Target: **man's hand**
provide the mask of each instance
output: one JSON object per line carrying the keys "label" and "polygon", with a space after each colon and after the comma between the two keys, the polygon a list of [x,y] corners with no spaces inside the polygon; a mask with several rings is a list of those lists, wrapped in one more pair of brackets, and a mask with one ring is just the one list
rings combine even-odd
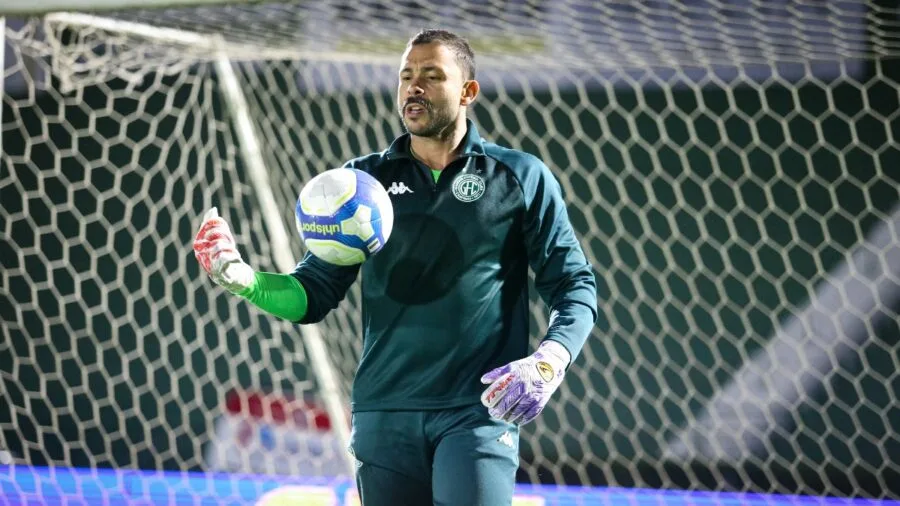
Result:
{"label": "man's hand", "polygon": [[489,372],[481,378],[482,383],[490,384],[481,397],[482,403],[488,408],[490,415],[495,418],[522,425],[531,421],[541,412],[551,396],[561,383],[571,355],[562,344],[551,340],[545,340],[534,354]]}
{"label": "man's hand", "polygon": [[227,222],[222,218],[218,216],[217,208],[213,207],[204,215],[202,223],[193,243],[195,256],[200,264],[214,282],[233,293],[239,293],[251,285],[254,279],[254,273],[251,267],[244,263],[237,249],[233,235]]}

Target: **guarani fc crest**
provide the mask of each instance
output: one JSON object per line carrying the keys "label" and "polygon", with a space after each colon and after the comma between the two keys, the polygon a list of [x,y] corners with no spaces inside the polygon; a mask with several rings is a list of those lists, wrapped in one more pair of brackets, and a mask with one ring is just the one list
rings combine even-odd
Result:
{"label": "guarani fc crest", "polygon": [[485,182],[483,178],[479,176],[471,174],[460,174],[453,180],[452,191],[454,196],[461,202],[471,202],[480,198],[485,193]]}

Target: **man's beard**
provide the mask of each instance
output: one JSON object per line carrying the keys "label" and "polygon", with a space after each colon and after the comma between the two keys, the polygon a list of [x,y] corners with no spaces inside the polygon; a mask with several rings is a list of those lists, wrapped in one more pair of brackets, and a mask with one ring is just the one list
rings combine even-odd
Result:
{"label": "man's beard", "polygon": [[[448,109],[436,109],[431,102],[417,101],[411,101],[406,103],[401,110],[401,121],[408,132],[419,137],[432,138],[439,138],[443,136],[454,123],[454,119]],[[424,124],[408,124],[404,113],[407,106],[411,103],[417,103],[423,106],[428,119]]]}

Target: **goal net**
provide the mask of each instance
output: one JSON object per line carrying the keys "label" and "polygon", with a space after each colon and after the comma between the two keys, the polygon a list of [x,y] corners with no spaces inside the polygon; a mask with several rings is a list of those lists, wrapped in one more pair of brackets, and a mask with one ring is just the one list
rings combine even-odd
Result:
{"label": "goal net", "polygon": [[[34,466],[256,472],[329,477],[346,469],[337,421],[321,391],[346,399],[361,345],[358,286],[318,328],[335,389],[315,369],[315,340],[215,288],[198,269],[189,246],[203,211],[215,204],[233,226],[245,260],[262,270],[281,270],[304,252],[293,230],[292,206],[303,181],[348,159],[385,148],[403,129],[395,111],[396,67],[406,39],[421,27],[445,27],[465,35],[475,47],[482,95],[470,113],[485,138],[542,157],[561,180],[570,215],[598,279],[600,320],[550,407],[522,435],[520,482],[888,497],[900,495],[900,232],[899,10],[882,1],[559,1],[441,2],[418,0],[212,6],[7,18],[0,179],[0,313],[0,449],[7,460]],[[546,326],[547,309],[535,297],[532,326],[535,343]]]}

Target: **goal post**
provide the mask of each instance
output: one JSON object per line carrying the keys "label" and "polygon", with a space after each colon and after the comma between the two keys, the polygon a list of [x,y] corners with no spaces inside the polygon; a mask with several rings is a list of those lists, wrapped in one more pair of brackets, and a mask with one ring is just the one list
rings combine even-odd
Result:
{"label": "goal post", "polygon": [[[64,29],[83,33],[105,32],[140,40],[145,43],[189,49],[199,55],[194,61],[174,63],[168,74],[176,74],[201,61],[207,61],[209,68],[198,73],[202,77],[197,83],[169,82],[163,85],[160,98],[167,102],[156,106],[158,117],[140,119],[135,121],[144,123],[140,133],[130,132],[130,126],[111,122],[104,126],[99,125],[104,119],[98,117],[92,110],[84,123],[78,124],[75,120],[68,128],[81,128],[87,138],[109,135],[119,138],[111,141],[109,146],[103,148],[108,163],[115,155],[111,154],[116,147],[129,151],[139,165],[143,163],[149,164],[146,171],[132,170],[128,160],[116,159],[112,167],[103,167],[108,170],[102,177],[111,180],[106,191],[96,192],[93,186],[99,170],[89,164],[76,170],[82,171],[78,179],[70,181],[77,192],[86,192],[94,195],[72,202],[77,208],[73,212],[79,214],[77,206],[90,199],[89,205],[102,208],[109,205],[117,216],[109,216],[103,211],[99,217],[102,224],[92,231],[93,220],[98,217],[87,217],[91,222],[74,227],[76,235],[81,234],[80,238],[52,239],[65,242],[67,247],[82,248],[82,241],[93,241],[100,233],[118,234],[117,230],[137,236],[127,247],[136,247],[141,236],[161,238],[164,244],[156,252],[130,252],[139,258],[136,260],[139,264],[146,253],[150,256],[170,254],[175,247],[190,251],[190,242],[165,244],[172,238],[163,238],[153,231],[137,230],[125,220],[129,217],[134,220],[137,214],[145,225],[158,226],[159,222],[147,216],[148,205],[152,205],[153,199],[193,198],[195,203],[200,195],[188,195],[192,191],[202,193],[203,206],[218,205],[229,217],[243,216],[240,201],[247,198],[242,196],[242,189],[229,188],[229,184],[240,185],[238,181],[228,182],[229,173],[241,165],[257,211],[249,222],[237,220],[234,225],[239,231],[241,227],[249,227],[250,230],[264,230],[261,248],[270,252],[271,256],[260,263],[264,266],[275,261],[271,268],[284,272],[292,270],[295,264],[289,235],[282,215],[293,206],[279,206],[273,197],[269,174],[260,156],[259,142],[252,122],[247,113],[247,106],[221,37],[78,13],[49,13],[40,20],[31,20],[18,26],[26,36],[38,34],[43,29],[46,36],[25,42],[25,45],[33,41],[38,47],[25,48],[18,56],[22,67],[17,69],[30,87],[30,93],[37,93],[36,103],[40,103],[40,99],[60,99],[60,106],[82,107],[86,97],[86,88],[119,80],[119,85],[124,84],[124,93],[113,99],[114,92],[106,98],[113,100],[130,98],[135,88],[145,88],[144,79],[153,76],[154,72],[165,72],[143,63],[136,66],[126,64],[111,69],[98,69],[92,63],[83,61],[85,53],[67,53],[66,43],[60,38]],[[328,413],[328,425],[335,436],[335,444],[316,449],[324,443],[318,440],[309,442],[307,453],[328,460],[330,464],[313,463],[302,469],[282,462],[268,461],[265,465],[243,467],[239,462],[235,471],[250,470],[264,472],[304,473],[313,476],[324,472],[334,474],[353,474],[353,463],[346,451],[349,439],[346,393],[348,392],[338,384],[321,337],[315,325],[301,327],[299,331],[304,339],[304,354],[298,354],[290,360],[302,364],[305,375],[290,376],[290,373],[298,373],[289,369],[280,374],[284,385],[271,385],[271,381],[260,378],[245,379],[240,383],[215,385],[216,397],[204,396],[203,403],[208,411],[199,415],[205,419],[201,425],[212,431],[214,420],[209,418],[213,414],[220,413],[225,405],[227,394],[230,395],[233,389],[275,389],[275,392],[267,392],[276,397],[285,397],[289,407],[277,407],[282,411],[294,410],[303,406],[311,395]],[[161,313],[169,309],[177,310],[174,306],[207,302],[184,293],[174,298],[168,290],[148,290],[146,284],[155,274],[157,282],[168,282],[158,275],[172,268],[182,269],[181,276],[197,276],[195,280],[210,288],[204,276],[184,273],[181,258],[174,264],[167,260],[164,265],[149,270],[159,270],[155,273],[142,273],[137,279],[108,282],[108,286],[101,285],[100,292],[109,288],[129,294],[124,296],[138,299],[143,309],[149,309],[154,297],[166,297]],[[76,448],[82,445],[103,444],[89,438],[74,443],[75,449],[67,448],[62,454],[56,453],[52,458],[44,455],[39,443],[37,447],[14,447],[13,455],[26,462],[84,465],[96,463],[89,452]],[[217,325],[239,329],[241,336],[278,337],[287,339],[284,329],[266,330],[264,326],[236,322],[227,316],[215,326],[202,329],[202,317],[196,317],[193,325],[198,335],[205,333],[207,338],[215,338]],[[43,169],[37,167],[42,162],[47,163],[30,153],[24,164],[28,167],[16,167],[18,170],[4,174],[5,189],[10,197],[20,191],[19,182],[27,185],[28,177],[22,177],[31,169],[39,174]],[[196,446],[191,451],[194,452],[193,461],[156,455],[149,458],[157,463],[149,467],[176,468],[204,468],[207,465],[200,461],[204,452]],[[126,380],[136,372],[145,382],[155,374],[173,372],[163,363],[151,365],[144,362],[131,365],[131,370],[125,370],[129,366],[117,365]],[[160,125],[173,113],[171,102],[178,102],[179,99],[171,100],[180,86],[191,89],[192,96],[180,100],[198,100],[198,103],[181,103],[186,111],[175,111],[174,123],[163,129]],[[175,326],[179,331],[190,330],[174,321],[178,317],[171,314],[163,316],[160,322],[158,315],[139,315],[135,319],[153,319],[154,328],[151,335]],[[80,259],[95,265],[98,262],[134,262],[127,251],[120,251],[116,245],[117,254],[110,257],[102,253],[88,252],[89,259]],[[112,336],[98,337],[98,341],[91,345],[111,347],[107,351],[127,351],[130,346],[123,343],[113,343],[121,335],[122,329],[112,329]],[[187,138],[187,146],[178,146],[181,140],[177,138],[180,128],[191,129],[187,122],[209,130],[192,134],[202,139]],[[79,134],[74,134],[63,142],[71,143],[70,153],[88,153],[90,148],[84,149],[86,143],[92,143],[93,139],[83,139],[79,146]],[[147,134],[151,135],[168,130],[171,146],[156,146],[156,142],[145,142],[146,138],[140,137]],[[180,161],[176,161],[175,173],[153,172],[170,163],[170,160],[150,159],[154,155],[163,158],[176,153]],[[12,336],[7,345],[15,345],[27,335],[11,321],[10,326],[4,328]],[[31,214],[36,205],[23,200],[18,210],[33,219],[46,219],[48,216],[42,213]],[[11,284],[10,301],[18,296],[28,298],[27,294],[16,293],[20,280],[16,271],[11,270],[8,278]],[[164,399],[141,400],[140,410],[162,409]],[[180,233],[185,227],[196,228],[198,216],[181,215],[182,220],[178,223]],[[126,312],[129,316],[121,315],[128,319],[134,310],[131,308],[97,307],[95,311],[103,312],[108,309],[113,320],[116,312]],[[58,337],[51,328],[49,334],[37,331],[34,333],[45,339],[50,348],[55,348]],[[28,305],[19,305],[12,319],[20,322],[28,318]],[[225,105],[223,108],[228,114],[216,113],[208,109],[216,96]],[[186,356],[195,343],[184,343],[186,349],[177,352],[180,363],[191,362]],[[42,190],[37,197],[49,199],[50,202],[61,197],[65,190],[45,193]],[[180,388],[199,378],[199,374],[188,373],[186,378],[176,378]],[[141,341],[153,341],[156,336],[140,336],[133,328],[124,333]],[[176,213],[168,213],[167,209],[158,209],[170,227],[174,226],[172,223]],[[117,462],[117,457],[107,460],[101,457],[101,465],[127,466],[127,462]],[[81,297],[84,285],[78,286],[77,281],[71,286],[62,290],[74,290],[74,296]],[[138,390],[152,388],[154,381],[147,383],[127,383]],[[93,35],[87,35],[88,41],[80,40],[91,46],[85,49],[89,53],[98,49],[94,44]],[[236,343],[239,352],[252,351],[254,344]],[[275,362],[285,362],[288,353],[292,351],[288,346],[278,354],[281,355]],[[18,367],[28,367],[16,361],[9,372],[16,376],[22,370]],[[61,163],[53,171],[67,172],[74,164]],[[229,140],[228,147],[214,145],[223,141],[222,135],[232,135],[234,140]],[[12,158],[18,148],[7,145],[4,154]],[[88,365],[89,370],[109,363],[109,358]],[[70,406],[62,411],[71,411],[69,416],[79,416],[80,408]],[[158,356],[160,346],[165,345],[164,338],[152,343],[157,348],[152,351]],[[154,431],[170,429],[166,426],[146,427],[148,435]],[[12,425],[22,426],[15,412],[8,413],[13,419]],[[95,278],[103,272],[88,273],[74,277]],[[214,91],[210,85],[214,71],[218,85]],[[49,131],[47,142],[55,142],[58,136]],[[112,204],[104,200],[121,198],[127,202]],[[43,208],[49,201],[37,204],[52,216],[55,210]],[[13,116],[10,123],[17,121],[26,125],[27,120]],[[71,371],[61,372],[67,382],[71,381]],[[179,283],[196,284],[184,279],[175,280],[176,291]],[[102,294],[103,303],[96,299],[93,304],[106,304],[107,293]],[[143,177],[150,179],[144,185],[134,184]],[[98,378],[97,381],[88,380],[95,389],[98,382],[108,378]],[[189,174],[198,168],[213,172]],[[273,405],[282,406],[279,400],[267,404],[269,410]],[[195,423],[187,422],[185,429],[189,432]],[[229,312],[240,308],[229,302]],[[13,447],[22,442],[13,441],[4,445]],[[123,437],[123,434],[107,434],[109,438]],[[245,228],[244,237],[255,238]],[[77,339],[80,332],[72,332],[71,338]],[[153,152],[148,156],[140,152],[141,149]],[[13,40],[13,48],[24,49]],[[132,204],[142,209],[133,213]],[[117,135],[109,130],[121,127]],[[90,310],[73,310],[79,313],[90,313]],[[140,394],[122,395],[134,399]],[[313,424],[310,419],[301,424],[305,426]],[[10,237],[13,240],[18,238],[14,230]],[[315,416],[314,409],[304,415]],[[185,175],[189,181],[177,181]],[[183,209],[191,215],[195,209]],[[271,417],[273,413],[263,413],[263,417]],[[12,221],[6,222],[9,226],[16,228]],[[124,181],[132,177],[132,185]],[[212,406],[211,403],[220,402],[221,406]],[[102,350],[90,350],[91,353],[100,353]],[[26,198],[24,193],[14,198]],[[54,291],[61,288],[58,285],[51,288]],[[99,70],[100,77],[91,73]],[[138,267],[139,270],[147,269],[146,265]],[[175,183],[165,180],[171,176]],[[35,342],[40,349],[41,339]],[[87,373],[88,378],[98,371]],[[197,141],[201,146],[189,145]],[[14,209],[16,206],[5,208],[5,211]],[[180,447],[188,443],[174,443]],[[199,306],[192,311],[203,311]],[[57,397],[63,392],[54,391]],[[240,154],[227,150],[233,148]],[[78,427],[89,432],[90,428]],[[94,280],[86,280],[86,283],[94,283]],[[120,193],[132,193],[131,195],[120,195]],[[101,165],[101,160],[92,162]],[[105,74],[105,70],[110,70],[111,74]],[[166,202],[166,206],[177,202]],[[29,54],[28,49],[37,52]],[[124,430],[121,426],[115,432]],[[335,462],[342,462],[337,468]],[[205,176],[211,180],[204,182]],[[87,323],[88,329],[94,325]],[[273,344],[265,347],[273,349]],[[156,360],[165,360],[162,356]],[[211,437],[203,433],[204,438]],[[45,311],[37,306],[38,311]],[[172,434],[171,439],[178,439]]]}
{"label": "goal post", "polygon": [[[281,272],[290,272],[296,264],[296,259],[292,256],[289,233],[282,218],[284,208],[274,196],[268,170],[262,157],[260,141],[248,109],[248,105],[228,54],[224,38],[217,34],[208,35],[90,15],[65,12],[49,13],[44,18],[45,23],[58,23],[74,29],[91,28],[135,36],[151,41],[190,47],[194,50],[209,51],[220,86],[220,93],[230,115],[242,160],[253,189],[274,259],[274,265]],[[337,383],[337,378],[321,334],[316,324],[299,327],[309,359],[309,365],[319,385],[318,394],[325,406],[340,447],[349,448],[349,419],[346,414],[348,401]],[[344,454],[347,474],[353,475],[354,464],[348,453]],[[59,53],[65,50],[57,47]]]}
{"label": "goal post", "polygon": [[[339,421],[362,345],[358,284],[319,327],[320,339],[267,317],[209,286],[186,249],[199,217],[211,204],[226,208],[245,258],[260,269],[289,270],[304,251],[292,225],[292,207],[302,182],[353,157],[383,149],[402,129],[395,107],[396,65],[407,38],[420,27],[447,26],[468,37],[475,47],[482,93],[469,115],[487,139],[541,156],[560,180],[573,224],[597,275],[601,318],[548,410],[522,430],[519,482],[884,497],[900,496],[898,403],[900,335],[900,173],[898,8],[881,1],[670,2],[514,1],[494,3],[463,2],[452,9],[435,0],[409,2],[227,3],[176,7],[153,4],[10,20],[4,32],[12,49],[6,63],[0,208],[3,258],[0,360],[0,449],[34,465],[204,470],[231,392],[265,392],[265,409],[306,414],[309,427],[324,408]],[[263,472],[328,475],[328,462],[341,459],[345,434],[302,467],[285,458]],[[536,343],[546,325],[547,309],[533,296],[532,335]],[[273,428],[271,444],[296,440]]]}

